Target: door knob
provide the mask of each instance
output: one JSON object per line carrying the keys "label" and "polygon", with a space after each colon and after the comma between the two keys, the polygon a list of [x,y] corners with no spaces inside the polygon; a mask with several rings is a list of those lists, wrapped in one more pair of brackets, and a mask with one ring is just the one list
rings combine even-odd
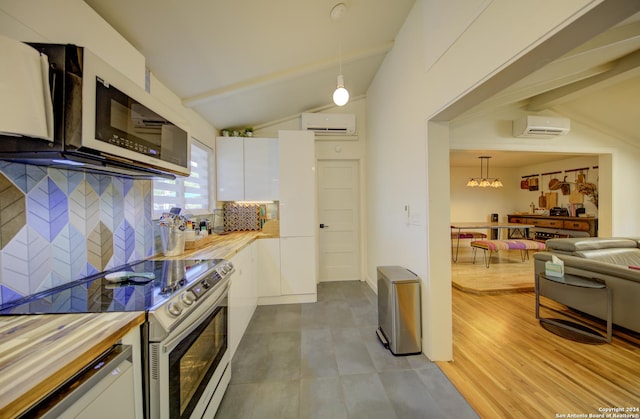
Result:
{"label": "door knob", "polygon": [[325,228],[328,228],[329,226],[323,223],[322,223],[318,226],[323,229]]}

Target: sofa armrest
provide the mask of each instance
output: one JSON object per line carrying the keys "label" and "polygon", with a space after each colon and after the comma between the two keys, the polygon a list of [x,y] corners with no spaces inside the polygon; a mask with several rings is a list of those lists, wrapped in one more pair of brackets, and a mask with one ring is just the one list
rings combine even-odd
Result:
{"label": "sofa armrest", "polygon": [[599,273],[597,274],[612,276],[640,283],[640,270],[630,268],[626,265],[619,265],[596,261],[586,258],[569,255],[553,253],[545,251],[534,253],[534,260],[542,262],[551,261],[553,255],[565,262],[564,263],[566,273],[568,268],[573,268],[581,271]]}

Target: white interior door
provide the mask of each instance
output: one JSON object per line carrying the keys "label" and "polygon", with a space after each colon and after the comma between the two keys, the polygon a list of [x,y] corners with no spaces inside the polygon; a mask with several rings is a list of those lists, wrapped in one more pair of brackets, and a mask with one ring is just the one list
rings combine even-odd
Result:
{"label": "white interior door", "polygon": [[360,280],[359,189],[359,161],[347,160],[318,161],[318,219],[320,224],[319,239],[319,281]]}

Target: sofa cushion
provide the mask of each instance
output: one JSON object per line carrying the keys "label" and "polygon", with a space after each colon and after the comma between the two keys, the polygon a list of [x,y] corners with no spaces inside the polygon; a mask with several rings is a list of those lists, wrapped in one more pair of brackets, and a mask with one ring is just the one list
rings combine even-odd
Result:
{"label": "sofa cushion", "polygon": [[588,237],[582,238],[564,238],[550,239],[545,242],[547,249],[551,251],[558,251],[570,253],[581,251],[602,249],[625,248],[638,248],[638,240],[626,238],[610,238]]}
{"label": "sofa cushion", "polygon": [[634,248],[635,249],[625,248],[615,248],[613,249],[606,249],[588,250],[573,252],[577,256],[587,258],[591,260],[605,263],[626,266],[636,266],[640,265],[640,249]]}

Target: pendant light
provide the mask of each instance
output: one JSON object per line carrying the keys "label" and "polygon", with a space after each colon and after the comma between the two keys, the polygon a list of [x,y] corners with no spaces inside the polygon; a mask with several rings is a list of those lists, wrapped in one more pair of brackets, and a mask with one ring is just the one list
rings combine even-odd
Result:
{"label": "pendant light", "polygon": [[[470,187],[480,187],[484,188],[489,187],[498,188],[503,186],[502,182],[497,178],[489,178],[489,162],[490,156],[482,156],[478,157],[481,161],[480,178],[470,178],[466,185]],[[486,176],[484,175],[483,166],[486,165]]]}
{"label": "pendant light", "polygon": [[[339,45],[339,74],[337,77],[337,87],[333,94],[333,101],[338,106],[343,106],[347,104],[349,100],[349,93],[344,84],[344,77],[342,73],[342,35],[341,26],[340,24]],[[333,21],[340,22],[346,13],[346,5],[343,3],[338,3],[331,9],[330,16]]]}

